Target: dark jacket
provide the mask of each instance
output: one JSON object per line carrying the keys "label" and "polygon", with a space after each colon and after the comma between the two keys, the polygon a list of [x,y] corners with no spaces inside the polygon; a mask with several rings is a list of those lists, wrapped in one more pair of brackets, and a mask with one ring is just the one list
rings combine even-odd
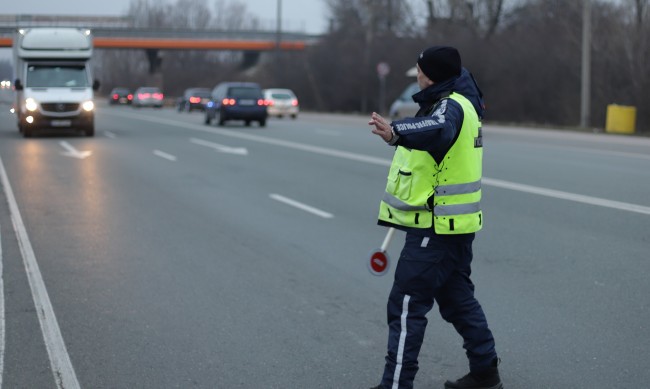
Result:
{"label": "dark jacket", "polygon": [[[483,118],[484,106],[481,92],[470,72],[463,68],[460,76],[433,85],[413,95],[413,100],[421,106],[415,117],[395,121],[391,123],[393,130],[400,136],[397,145],[412,149],[428,151],[438,163],[442,160],[455,141],[460,130],[464,119],[462,108],[458,103],[450,99],[444,99],[454,92],[459,93],[468,99],[473,105],[479,117]],[[419,124],[426,121],[426,125]],[[430,120],[433,116],[436,120]]]}

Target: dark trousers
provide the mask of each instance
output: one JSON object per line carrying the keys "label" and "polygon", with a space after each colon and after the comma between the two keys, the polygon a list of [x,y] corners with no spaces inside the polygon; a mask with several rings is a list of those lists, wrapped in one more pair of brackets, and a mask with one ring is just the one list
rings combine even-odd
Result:
{"label": "dark trousers", "polygon": [[488,367],[496,356],[494,340],[479,302],[474,298],[474,285],[470,279],[472,255],[472,242],[439,237],[425,238],[408,233],[396,268],[394,281],[387,305],[387,320],[389,328],[388,349],[382,383],[383,388],[398,389],[412,388],[414,378],[418,369],[418,355],[422,344],[427,323],[426,315],[433,307],[434,301],[438,303],[442,318],[453,325],[458,333],[462,336],[471,371],[481,371]]}

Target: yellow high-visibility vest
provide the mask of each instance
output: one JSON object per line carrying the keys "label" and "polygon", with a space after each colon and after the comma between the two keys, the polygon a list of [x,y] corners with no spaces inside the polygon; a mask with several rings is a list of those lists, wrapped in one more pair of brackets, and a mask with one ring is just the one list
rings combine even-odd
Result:
{"label": "yellow high-visibility vest", "polygon": [[458,137],[439,165],[428,152],[409,149],[401,146],[397,147],[389,172],[385,193],[380,205],[379,220],[394,225],[425,229],[434,226],[436,234],[464,234],[479,231],[483,223],[480,205],[482,169],[482,144],[481,123],[473,106],[468,99],[457,93],[453,93],[448,97],[459,103],[463,110],[464,118]]}

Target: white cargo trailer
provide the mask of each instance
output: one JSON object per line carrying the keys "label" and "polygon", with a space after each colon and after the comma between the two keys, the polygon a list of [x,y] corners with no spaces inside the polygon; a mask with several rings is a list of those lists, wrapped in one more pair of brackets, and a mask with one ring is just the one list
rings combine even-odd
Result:
{"label": "white cargo trailer", "polygon": [[27,138],[40,131],[51,129],[73,129],[81,131],[87,136],[94,136],[94,93],[99,87],[99,81],[93,81],[90,65],[93,49],[91,30],[74,28],[39,28],[19,29],[13,41],[14,64],[16,99],[15,105],[19,131]]}

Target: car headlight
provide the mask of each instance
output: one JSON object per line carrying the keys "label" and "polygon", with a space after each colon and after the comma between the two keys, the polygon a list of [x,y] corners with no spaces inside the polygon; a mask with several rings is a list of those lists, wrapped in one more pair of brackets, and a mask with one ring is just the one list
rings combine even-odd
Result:
{"label": "car headlight", "polygon": [[25,108],[29,111],[36,111],[38,107],[38,105],[36,101],[32,98],[29,98],[25,100]]}
{"label": "car headlight", "polygon": [[93,101],[87,101],[83,103],[82,106],[83,109],[88,112],[93,110],[94,109],[94,105]]}

